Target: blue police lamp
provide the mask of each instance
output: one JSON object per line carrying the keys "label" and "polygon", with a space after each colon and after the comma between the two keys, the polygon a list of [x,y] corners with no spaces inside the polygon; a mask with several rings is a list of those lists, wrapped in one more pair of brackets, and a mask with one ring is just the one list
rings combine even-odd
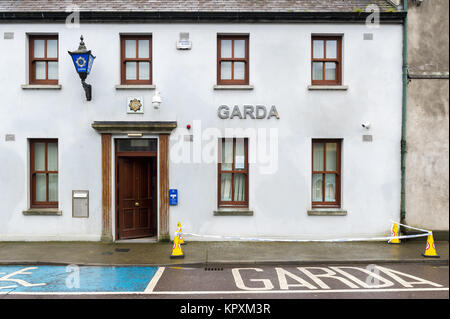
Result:
{"label": "blue police lamp", "polygon": [[95,58],[91,53],[91,51],[87,49],[83,41],[83,37],[81,34],[80,40],[81,40],[77,51],[68,51],[69,55],[70,54],[76,70],[81,80],[82,85],[85,91],[87,101],[90,101],[92,97],[92,90],[91,85],[86,83],[85,81],[92,68],[93,63]]}

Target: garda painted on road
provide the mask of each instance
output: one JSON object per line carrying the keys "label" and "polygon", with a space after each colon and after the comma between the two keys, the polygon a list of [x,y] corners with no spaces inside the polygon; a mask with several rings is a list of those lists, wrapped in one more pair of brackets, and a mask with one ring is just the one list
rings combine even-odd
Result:
{"label": "garda painted on road", "polygon": [[98,266],[79,266],[75,265],[63,266],[9,266],[0,266],[0,294],[15,292],[31,292],[35,293],[58,292],[141,292],[145,290],[158,269],[157,267],[120,267],[112,266],[108,267]]}

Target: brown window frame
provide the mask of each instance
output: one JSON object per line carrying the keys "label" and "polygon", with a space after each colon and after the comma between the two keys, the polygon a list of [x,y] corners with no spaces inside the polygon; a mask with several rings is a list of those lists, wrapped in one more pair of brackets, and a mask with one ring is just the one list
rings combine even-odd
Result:
{"label": "brown window frame", "polygon": [[[312,36],[311,39],[311,85],[342,85],[342,36]],[[326,73],[325,64],[327,62],[336,62],[336,80],[325,80],[325,71]],[[326,40],[337,40],[336,48],[337,52],[336,53],[336,58],[326,58]],[[323,62],[323,75],[322,80],[313,80],[313,66],[314,62]],[[314,58],[314,40],[324,40],[324,47],[323,58]]]}
{"label": "brown window frame", "polygon": [[[59,42],[58,35],[29,35],[29,84],[36,84],[53,85],[58,84],[59,78],[59,73],[58,75],[58,79],[48,79],[48,62],[55,62],[59,62],[59,47]],[[34,40],[45,40],[45,54],[44,58],[34,58]],[[46,79],[42,80],[36,79],[35,68],[35,62],[46,62]],[[57,40],[57,58],[47,58],[47,40]],[[60,64],[58,63],[58,68]]]}
{"label": "brown window frame", "polygon": [[[58,139],[29,139],[30,151],[30,183],[31,199],[30,208],[58,208],[58,201],[49,201],[49,174],[58,174],[59,179],[59,146],[58,144],[57,160],[58,170],[54,171],[47,171],[48,159],[48,153],[47,151],[49,143],[58,143]],[[35,156],[34,147],[34,143],[45,143],[45,171],[36,171],[34,166],[35,162],[34,154]],[[36,202],[36,174],[46,173],[46,201],[42,202]]]}
{"label": "brown window frame", "polygon": [[[312,170],[311,179],[311,200],[313,208],[341,208],[341,182],[342,178],[341,173],[341,155],[342,139],[313,139],[311,146],[311,172]],[[336,160],[336,171],[326,171],[326,143],[337,143]],[[335,174],[335,180],[336,184],[335,193],[335,202],[325,201],[325,174]],[[324,143],[324,164],[323,171],[314,171],[314,143]],[[313,200],[313,174],[322,174],[322,201],[318,202]]]}
{"label": "brown window frame", "polygon": [[[152,46],[152,35],[120,35],[120,41],[121,71],[121,84],[126,85],[134,84],[139,85],[153,85],[153,74],[152,69],[153,69]],[[125,50],[126,40],[136,40],[136,58],[125,58]],[[138,40],[149,40],[149,58],[139,58],[138,52],[139,54]],[[139,62],[148,62],[150,65],[149,75],[150,79],[148,80],[139,80]],[[126,80],[126,62],[136,62],[136,80]]]}
{"label": "brown window frame", "polygon": [[[217,38],[217,85],[249,85],[249,35],[218,35]],[[221,40],[232,40],[232,58],[221,58]],[[245,58],[234,58],[234,40],[245,40]],[[245,67],[244,72],[245,72],[243,80],[234,80],[234,62],[245,62]],[[231,79],[223,80],[221,78],[221,62],[232,62],[231,71]]]}
{"label": "brown window frame", "polygon": [[[222,144],[227,138],[219,138],[219,146],[218,177],[218,208],[228,208],[232,207],[243,208],[249,208],[249,174],[248,151],[248,138],[244,138],[244,151],[245,157],[243,170],[235,170],[235,154],[236,142],[237,138],[233,138],[233,157],[232,170],[222,171],[221,167],[222,167],[221,161],[222,157]],[[234,199],[234,174],[244,174],[245,178],[245,194],[244,192],[245,200],[243,201],[221,201],[221,179],[222,173],[231,173],[232,176],[231,181],[231,198]]]}

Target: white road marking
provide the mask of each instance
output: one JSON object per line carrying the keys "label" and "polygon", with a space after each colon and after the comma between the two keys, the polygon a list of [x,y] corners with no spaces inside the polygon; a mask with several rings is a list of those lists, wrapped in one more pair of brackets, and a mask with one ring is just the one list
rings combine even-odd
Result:
{"label": "white road marking", "polygon": [[[320,287],[320,288],[329,290],[331,288],[323,282],[319,277],[332,278],[342,282],[343,283],[349,287],[353,289],[355,289],[359,288],[358,286],[346,279],[335,274],[337,273],[326,267],[297,267],[297,269],[301,271],[306,275]],[[325,273],[319,274],[314,274],[307,269],[311,269],[320,270],[324,272]]]}
{"label": "white road marking", "polygon": [[13,286],[6,286],[0,287],[0,289],[8,289],[17,288],[17,286],[15,285],[11,285]]}
{"label": "white road marking", "polygon": [[273,293],[276,294],[280,293],[281,294],[285,293],[292,294],[299,293],[297,294],[308,293],[312,294],[323,293],[344,293],[351,292],[349,293],[362,292],[423,292],[432,291],[448,291],[450,288],[393,288],[391,289],[347,289],[313,290],[278,290],[246,291],[154,291],[146,293],[144,292],[38,292],[40,293],[32,292],[10,292],[9,295],[122,295],[137,295],[141,294],[156,295],[185,295],[194,294],[198,295],[207,294],[269,294]]}
{"label": "white road marking", "polygon": [[[0,277],[0,281],[7,281],[16,283],[21,285],[25,287],[29,287],[42,286],[47,284],[45,283],[32,284],[24,280],[17,278],[10,278],[14,276],[26,274],[26,275],[33,274],[30,272],[26,272],[29,270],[34,270],[39,268],[37,267],[28,267],[16,271],[6,275]],[[8,286],[0,287],[0,289],[13,288],[18,287],[15,285],[13,286]],[[2,272],[1,274],[6,274]]]}
{"label": "white road marking", "polygon": [[[398,271],[380,266],[375,266],[379,269],[394,279],[398,282],[405,287],[410,288],[414,287],[413,286],[412,284],[424,284],[431,285],[437,287],[442,287],[442,285],[423,279],[415,276]],[[418,280],[414,282],[408,282],[396,275],[400,275],[416,280]]]}
{"label": "white road marking", "polygon": [[157,283],[161,277],[165,269],[165,267],[159,267],[157,271],[148,285],[144,291],[144,293],[152,293]]}
{"label": "white road marking", "polygon": [[418,291],[448,291],[450,288],[399,288],[397,289],[355,289],[315,290],[277,290],[245,291],[169,291],[165,292],[161,291],[152,292],[152,294],[159,294],[157,295],[166,294],[176,295],[179,294],[242,294],[255,294],[286,293],[308,293],[312,294],[319,293],[330,293],[361,292],[395,292]]}
{"label": "white road marking", "polygon": [[263,269],[257,268],[233,268],[232,270],[232,274],[234,278],[237,287],[244,290],[259,290],[257,291],[266,290],[270,290],[274,288],[274,287],[270,280],[268,279],[250,279],[251,282],[262,282],[264,286],[264,288],[252,288],[245,286],[245,285],[239,271],[242,270],[253,270],[259,272],[263,272]]}

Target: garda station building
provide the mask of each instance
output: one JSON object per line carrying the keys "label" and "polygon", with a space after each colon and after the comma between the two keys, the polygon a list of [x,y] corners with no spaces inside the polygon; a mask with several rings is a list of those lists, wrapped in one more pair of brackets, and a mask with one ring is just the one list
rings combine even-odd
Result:
{"label": "garda station building", "polygon": [[184,232],[205,236],[184,236],[189,240],[227,240],[233,236],[267,239],[304,239],[368,238],[389,235],[392,220],[399,221],[401,185],[400,152],[402,105],[402,25],[405,14],[391,1],[379,0],[329,1],[283,0],[253,1],[161,1],[23,1],[0,1],[0,97],[0,241],[113,241],[137,239],[151,241],[171,239],[180,221]]}

